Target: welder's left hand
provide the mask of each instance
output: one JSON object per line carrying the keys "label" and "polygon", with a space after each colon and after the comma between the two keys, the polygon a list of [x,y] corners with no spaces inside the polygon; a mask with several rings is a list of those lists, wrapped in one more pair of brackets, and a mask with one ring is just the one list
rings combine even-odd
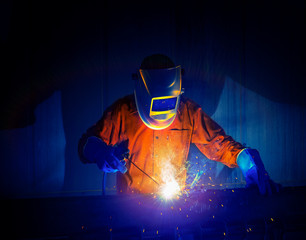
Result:
{"label": "welder's left hand", "polygon": [[264,167],[258,151],[255,149],[246,148],[240,152],[237,158],[237,163],[241,170],[245,178],[246,182],[246,188],[257,187],[261,195],[272,195],[272,193],[276,193],[280,191],[281,185],[276,183],[271,180],[267,172]]}
{"label": "welder's left hand", "polygon": [[121,144],[118,144],[114,146],[108,145],[100,138],[92,136],[88,138],[83,150],[84,157],[91,163],[96,163],[99,169],[105,172],[110,173],[114,173],[118,171],[124,174],[127,170],[125,159],[128,159],[129,155],[129,150]]}

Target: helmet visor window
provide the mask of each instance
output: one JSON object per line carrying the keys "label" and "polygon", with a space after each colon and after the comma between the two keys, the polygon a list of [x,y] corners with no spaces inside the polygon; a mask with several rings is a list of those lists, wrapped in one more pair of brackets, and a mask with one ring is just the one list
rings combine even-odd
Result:
{"label": "helmet visor window", "polygon": [[162,112],[172,110],[176,108],[177,97],[170,97],[172,98],[157,99],[153,99],[152,106],[152,107],[151,111],[158,112]]}

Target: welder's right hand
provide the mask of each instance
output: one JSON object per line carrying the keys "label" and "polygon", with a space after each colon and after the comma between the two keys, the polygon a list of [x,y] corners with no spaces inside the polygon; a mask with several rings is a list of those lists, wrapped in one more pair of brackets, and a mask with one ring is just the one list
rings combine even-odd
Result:
{"label": "welder's right hand", "polygon": [[109,146],[98,137],[93,136],[88,138],[83,150],[84,155],[91,163],[96,163],[99,168],[105,172],[112,173],[119,171],[123,173],[127,172],[126,163],[123,158],[127,158],[129,151],[128,149],[118,146]]}

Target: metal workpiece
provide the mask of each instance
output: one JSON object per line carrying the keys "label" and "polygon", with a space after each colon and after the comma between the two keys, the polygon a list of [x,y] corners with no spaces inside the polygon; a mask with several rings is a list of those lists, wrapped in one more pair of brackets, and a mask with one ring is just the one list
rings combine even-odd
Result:
{"label": "metal workpiece", "polygon": [[291,187],[283,189],[281,193],[271,196],[260,196],[256,191],[244,189],[204,189],[168,201],[153,194],[145,195],[132,194],[128,195],[39,198],[31,199],[8,199],[2,200],[1,205],[6,207],[2,218],[6,220],[3,229],[18,239],[35,238],[65,237],[65,239],[161,239],[204,239],[243,239],[244,237],[258,239],[290,239],[290,236],[303,236],[306,226],[306,187]]}

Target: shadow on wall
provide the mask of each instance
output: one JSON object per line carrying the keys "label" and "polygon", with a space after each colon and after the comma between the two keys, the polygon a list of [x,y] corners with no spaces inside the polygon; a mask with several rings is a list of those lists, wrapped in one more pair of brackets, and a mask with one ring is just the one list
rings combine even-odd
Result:
{"label": "shadow on wall", "polygon": [[34,124],[26,127],[9,130],[1,130],[0,135],[1,149],[2,149],[0,182],[1,186],[1,195],[8,196],[24,196],[35,195],[45,193],[57,192],[61,190],[64,182],[65,166],[65,148],[66,142],[63,125],[61,106],[61,92],[55,91],[52,96],[36,107],[35,112],[36,120]]}

